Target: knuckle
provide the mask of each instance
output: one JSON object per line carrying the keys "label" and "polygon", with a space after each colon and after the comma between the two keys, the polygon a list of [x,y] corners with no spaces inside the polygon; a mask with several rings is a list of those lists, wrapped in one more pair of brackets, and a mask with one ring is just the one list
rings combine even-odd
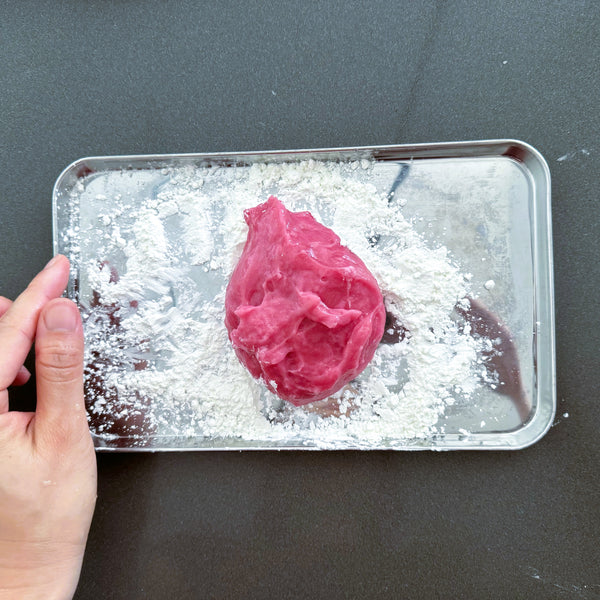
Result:
{"label": "knuckle", "polygon": [[68,421],[64,420],[54,420],[49,428],[46,429],[45,436],[45,442],[47,446],[55,449],[59,449],[69,445],[70,442],[73,435],[73,430]]}
{"label": "knuckle", "polygon": [[36,356],[37,368],[43,370],[45,379],[51,381],[60,381],[62,382],[79,379],[82,375],[83,369],[83,349],[80,344],[65,342],[45,343],[36,349]]}
{"label": "knuckle", "polygon": [[[67,449],[74,452],[73,456],[80,456],[74,449],[79,449],[85,451],[91,442],[91,438],[87,424],[79,421],[68,418],[61,419],[52,419],[43,430],[42,442],[44,447],[50,451],[50,456]],[[61,453],[61,462],[66,458]]]}

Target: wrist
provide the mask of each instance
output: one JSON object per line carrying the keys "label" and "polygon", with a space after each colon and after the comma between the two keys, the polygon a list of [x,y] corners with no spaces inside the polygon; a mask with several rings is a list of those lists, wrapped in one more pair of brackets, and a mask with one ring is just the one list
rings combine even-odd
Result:
{"label": "wrist", "polygon": [[76,584],[56,582],[50,584],[35,586],[26,584],[22,586],[0,587],[0,600],[14,600],[18,598],[20,600],[72,600],[73,596],[75,592]]}
{"label": "wrist", "polygon": [[79,572],[79,567],[75,575],[71,570],[63,570],[39,569],[34,571],[28,570],[18,570],[4,571],[0,568],[0,600],[42,600],[72,600],[77,585]]}
{"label": "wrist", "polygon": [[82,556],[71,553],[65,554],[57,549],[50,553],[47,548],[41,555],[37,553],[40,549],[35,546],[16,552],[9,553],[11,549],[0,544],[0,600],[39,600],[71,600],[76,589],[82,562]]}

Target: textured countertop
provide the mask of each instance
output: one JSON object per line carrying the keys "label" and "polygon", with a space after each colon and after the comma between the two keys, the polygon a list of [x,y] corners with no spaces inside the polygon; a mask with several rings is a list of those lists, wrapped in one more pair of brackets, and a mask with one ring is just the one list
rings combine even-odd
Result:
{"label": "textured countertop", "polygon": [[[58,174],[73,160],[88,155],[283,149],[505,138],[526,140],[545,155],[552,174],[557,343],[557,421],[536,445],[518,452],[273,452],[98,455],[99,495],[77,599],[195,598],[600,598],[600,505],[598,428],[600,423],[598,354],[600,325],[597,296],[600,285],[598,187],[600,176],[600,11],[596,2],[212,2],[63,2],[23,0],[0,7],[0,241],[0,293],[13,298],[52,255],[51,191]],[[15,406],[30,407],[35,395],[33,382],[15,394]]]}

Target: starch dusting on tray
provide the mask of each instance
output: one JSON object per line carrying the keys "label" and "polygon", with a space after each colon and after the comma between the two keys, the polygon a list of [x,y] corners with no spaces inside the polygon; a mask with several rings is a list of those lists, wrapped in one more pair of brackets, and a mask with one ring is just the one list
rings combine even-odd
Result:
{"label": "starch dusting on tray", "polygon": [[262,378],[270,389],[280,397],[298,406],[325,398],[333,394],[362,372],[372,358],[383,335],[386,315],[382,295],[376,280],[358,256],[340,244],[340,239],[333,231],[316,221],[309,212],[292,213],[276,197],[271,196],[265,203],[244,212],[249,231],[244,250],[228,285],[225,300],[225,324],[237,356],[255,378]]}

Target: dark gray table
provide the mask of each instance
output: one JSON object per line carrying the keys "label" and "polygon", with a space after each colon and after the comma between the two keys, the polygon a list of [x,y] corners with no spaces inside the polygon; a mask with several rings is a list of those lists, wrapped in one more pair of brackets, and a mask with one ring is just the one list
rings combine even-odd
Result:
{"label": "dark gray table", "polygon": [[[598,202],[600,171],[600,7],[596,1],[534,2],[207,2],[20,0],[0,7],[0,292],[13,298],[51,255],[51,187],[63,167],[83,155],[274,149],[513,137],[530,142],[546,156],[552,171],[557,319],[558,418],[546,438],[527,450],[508,453],[200,453],[153,455],[99,455],[99,497],[78,595],[79,599],[194,598],[600,598],[598,427],[600,423],[598,357],[600,324],[598,307],[600,238]],[[32,383],[15,396],[15,406],[30,406],[35,396]]]}

